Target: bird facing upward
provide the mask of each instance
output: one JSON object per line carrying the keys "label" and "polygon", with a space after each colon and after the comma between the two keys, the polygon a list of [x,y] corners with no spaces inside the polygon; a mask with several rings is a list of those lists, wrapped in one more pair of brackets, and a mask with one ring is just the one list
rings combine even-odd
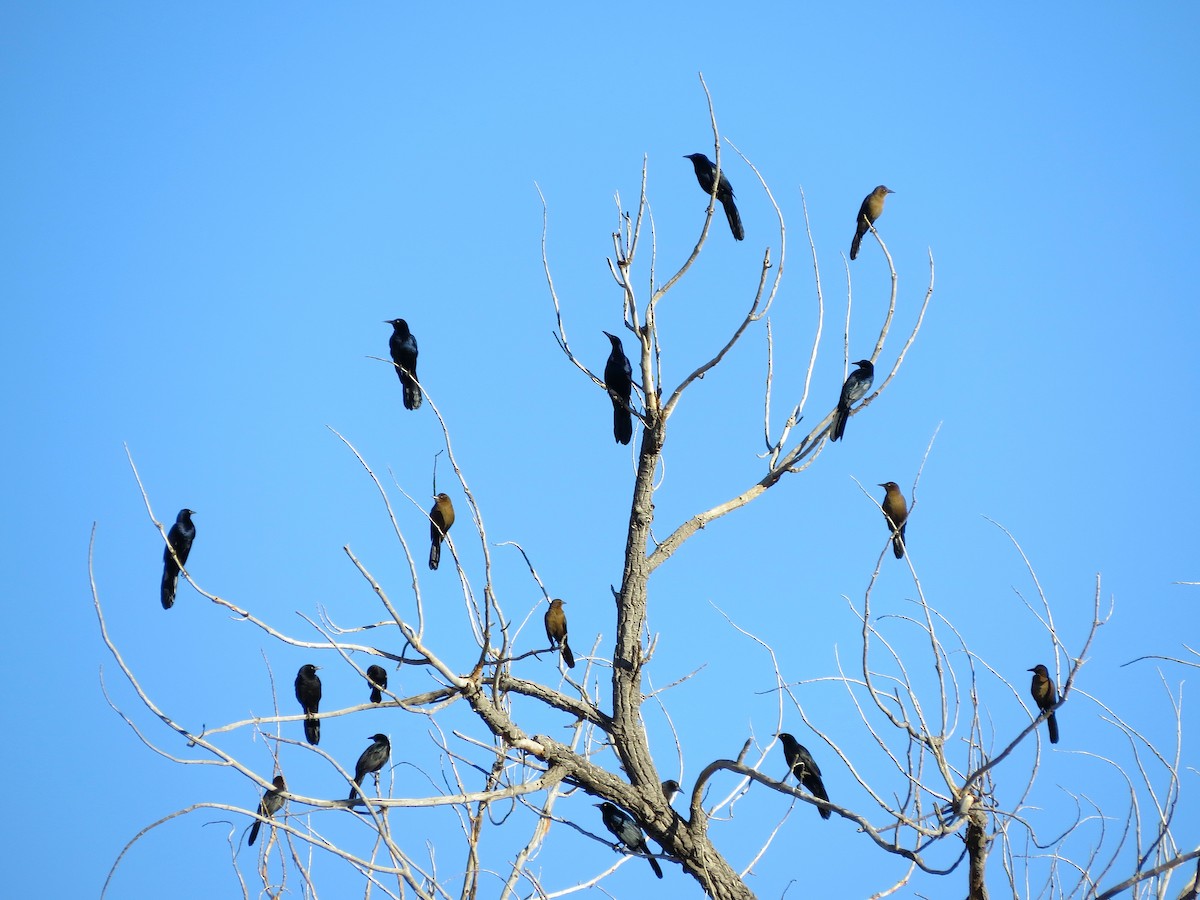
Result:
{"label": "bird facing upward", "polygon": [[830,427],[830,441],[838,441],[843,437],[851,406],[865,395],[871,388],[873,382],[874,364],[869,360],[864,359],[855,362],[856,369],[850,373],[843,385]]}
{"label": "bird facing upward", "polygon": [[558,599],[554,599],[544,617],[545,630],[552,648],[558,647],[563,660],[569,668],[574,668],[575,662],[572,652],[567,642],[567,621],[562,607],[565,601]]}
{"label": "bird facing upward", "polygon": [[[744,239],[744,230],[740,216],[734,200],[734,193],[730,182],[722,170],[715,198],[722,203],[733,237],[740,242]],[[697,181],[706,194],[712,195],[716,165],[703,153],[692,153],[684,156],[692,161]]]}
{"label": "bird facing upward", "polygon": [[390,355],[396,367],[396,371],[403,388],[403,402],[406,409],[415,410],[421,406],[423,398],[417,377],[418,344],[405,319],[398,318],[391,320],[386,320],[386,324],[391,324],[394,330],[389,340]]}
{"label": "bird facing upward", "polygon": [[429,514],[431,522],[430,528],[431,546],[428,565],[431,570],[438,570],[440,559],[441,544],[446,534],[455,521],[455,512],[448,494],[440,493],[435,496],[435,503]]}
{"label": "bird facing upward", "polygon": [[610,802],[593,804],[600,808],[604,825],[623,845],[633,851],[639,851],[644,853],[659,880],[663,875],[657,860],[651,855],[642,831],[633,818]]}
{"label": "bird facing upward", "polygon": [[372,665],[368,667],[366,674],[371,689],[370,700],[373,703],[382,703],[382,694],[381,689],[387,689],[387,672],[382,666],[376,665]]}
{"label": "bird facing upward", "polygon": [[161,584],[161,604],[164,609],[170,609],[174,604],[178,577],[182,567],[186,564],[196,532],[191,517],[195,511],[186,508],[179,511],[175,522],[171,527],[167,536],[167,546],[163,549],[164,569]]}
{"label": "bird facing upward", "polygon": [[856,233],[851,245],[850,260],[856,259],[859,251],[862,238],[882,213],[887,194],[895,192],[883,185],[879,185],[863,200],[858,215]]}
{"label": "bird facing upward", "polygon": [[322,695],[322,686],[320,678],[316,675],[318,667],[312,664],[305,664],[299,670],[294,683],[295,695],[306,717],[304,721],[304,729],[306,740],[313,745],[318,745],[320,738],[320,720],[314,717],[319,711],[319,706]]}
{"label": "bird facing upward", "polygon": [[360,756],[356,764],[354,781],[348,799],[353,801],[358,795],[358,788],[354,785],[361,786],[366,775],[379,772],[386,763],[390,757],[390,741],[386,735],[378,733],[370,737],[373,742]]}
{"label": "bird facing upward", "polygon": [[[789,733],[781,733],[777,735],[782,743],[786,761],[791,772],[803,786],[807,790],[816,797],[827,802],[829,798],[823,783],[820,770],[810,752]],[[829,810],[818,807],[821,818],[828,820],[831,814]]]}
{"label": "bird facing upward", "polygon": [[896,482],[890,482],[878,484],[885,488],[886,494],[881,506],[890,531],[893,535],[892,539],[894,556],[898,559],[902,559],[905,554],[905,535],[907,515],[906,502]]}
{"label": "bird facing upward", "polygon": [[632,436],[632,415],[629,407],[632,391],[632,368],[629,360],[625,354],[620,338],[607,332],[603,332],[611,342],[611,350],[605,366],[605,382],[613,407],[613,431],[615,440],[622,444],[629,444]]}
{"label": "bird facing upward", "polygon": [[[276,775],[273,780],[273,787],[265,792],[259,804],[258,814],[266,818],[271,818],[282,806],[284,802],[280,792],[286,790],[285,780],[282,775]],[[247,845],[253,846],[257,838],[262,822],[259,818],[252,823]]]}
{"label": "bird facing upward", "polygon": [[[1041,663],[1027,671],[1034,672],[1030,690],[1033,698],[1039,709],[1043,714],[1052,709],[1058,701],[1058,695],[1054,681],[1050,678],[1047,667]],[[1059,734],[1055,712],[1050,711],[1046,719],[1050,742],[1054,744],[1058,744]]]}

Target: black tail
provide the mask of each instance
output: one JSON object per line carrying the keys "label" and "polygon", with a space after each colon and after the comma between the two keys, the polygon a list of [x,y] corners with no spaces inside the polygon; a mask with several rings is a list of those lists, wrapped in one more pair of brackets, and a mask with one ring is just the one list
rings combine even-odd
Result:
{"label": "black tail", "polygon": [[633,427],[631,413],[623,407],[619,401],[613,398],[613,428],[615,441],[628,446],[631,440]]}
{"label": "black tail", "polygon": [[564,637],[560,645],[560,649],[561,657],[569,668],[575,668],[575,659],[565,637]]}
{"label": "black tail", "polygon": [[864,232],[857,232],[852,242],[850,252],[850,259],[855,260],[859,252],[861,242]]}
{"label": "black tail", "polygon": [[653,856],[646,856],[649,862],[656,875],[657,878],[662,879],[663,875],[662,871],[658,862]]}
{"label": "black tail", "polygon": [[257,818],[253,823],[249,834],[248,843],[249,846],[253,846],[257,838],[261,823]]}
{"label": "black tail", "polygon": [[304,721],[304,729],[306,740],[312,745],[318,745],[320,738],[320,720],[313,718],[306,718]]}
{"label": "black tail", "polygon": [[830,441],[837,441],[843,438],[848,416],[849,408],[840,404],[835,411],[833,420],[830,429]]}
{"label": "black tail", "polygon": [[721,202],[724,208],[732,234],[736,240],[740,241],[744,240],[744,230],[739,212],[732,197],[727,198],[723,198]]}
{"label": "black tail", "polygon": [[[806,775],[803,782],[805,787],[816,797],[824,801],[829,802],[829,798],[824,786],[822,779],[818,776],[810,773]],[[830,811],[820,807],[819,812],[823,819],[828,820],[831,815]]]}
{"label": "black tail", "polygon": [[421,406],[423,398],[422,392],[420,386],[415,379],[401,372],[400,377],[403,387],[403,401],[404,405],[407,410],[416,410]]}
{"label": "black tail", "polygon": [[170,571],[175,567],[168,565],[167,570],[164,571],[161,584],[161,604],[164,609],[170,609],[173,605],[175,598],[178,575],[178,570]]}
{"label": "black tail", "polygon": [[1059,733],[1055,713],[1051,712],[1047,719],[1047,723],[1049,734],[1049,739],[1052,744],[1057,744],[1059,740]]}
{"label": "black tail", "polygon": [[440,562],[440,541],[434,540],[431,544],[431,548],[428,561],[428,567],[432,570],[437,570]]}
{"label": "black tail", "polygon": [[906,526],[902,525],[898,534],[894,535],[893,540],[893,550],[895,558],[902,559],[905,554],[905,530]]}
{"label": "black tail", "polygon": [[382,694],[380,689],[373,687],[371,691],[370,697],[371,703],[382,703]]}

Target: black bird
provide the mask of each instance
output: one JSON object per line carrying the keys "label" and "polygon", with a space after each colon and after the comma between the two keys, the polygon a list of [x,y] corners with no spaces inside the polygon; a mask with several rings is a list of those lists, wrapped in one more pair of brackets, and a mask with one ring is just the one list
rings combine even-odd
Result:
{"label": "black bird", "polygon": [[906,502],[896,482],[886,482],[878,485],[885,488],[886,494],[881,506],[890,530],[893,534],[892,540],[894,556],[898,559],[902,559],[905,554],[905,534],[907,514]]}
{"label": "black bird", "polygon": [[864,359],[855,362],[856,369],[849,374],[842,387],[839,399],[830,428],[830,441],[838,441],[843,437],[851,406],[869,391],[873,382],[874,366],[872,362]]}
{"label": "black bird", "polygon": [[[258,814],[266,818],[270,818],[282,807],[284,800],[280,793],[286,789],[284,777],[278,774],[273,780],[274,787],[265,792],[259,804]],[[252,824],[248,840],[248,845],[253,846],[256,840],[262,823],[260,819],[256,819]]]}
{"label": "black bird", "polygon": [[403,387],[403,402],[406,409],[415,410],[421,406],[423,397],[417,376],[418,345],[405,320],[399,318],[385,321],[392,325],[394,330],[389,340],[390,354],[395,365],[397,374]]}
{"label": "black bird", "polygon": [[441,544],[446,534],[455,521],[455,512],[448,494],[440,493],[435,496],[435,503],[429,514],[431,521],[430,529],[431,547],[428,563],[430,570],[437,570],[439,565]]}
{"label": "black bird", "polygon": [[603,332],[611,341],[611,351],[605,366],[605,382],[613,407],[613,431],[615,440],[622,444],[628,445],[632,437],[632,415],[629,407],[632,391],[632,368],[629,360],[625,354],[620,338],[607,332]]}
{"label": "black bird", "polygon": [[[1033,698],[1042,714],[1052,709],[1058,701],[1058,696],[1055,684],[1049,675],[1046,665],[1039,664],[1033,668],[1027,671],[1034,672],[1030,690]],[[1051,744],[1058,744],[1059,734],[1055,713],[1050,711],[1046,720]]]}
{"label": "black bird", "polygon": [[631,850],[644,852],[657,877],[661,879],[663,875],[657,860],[651,855],[642,831],[633,818],[610,802],[603,802],[595,805],[601,809],[604,825],[618,840],[622,844]]}
{"label": "black bird", "polygon": [[304,721],[304,729],[306,740],[313,745],[318,745],[320,738],[320,720],[312,717],[319,713],[319,705],[322,695],[322,686],[320,678],[316,675],[318,667],[311,664],[305,664],[299,670],[294,683],[295,695],[306,717]]}
{"label": "black bird", "polygon": [[[734,191],[723,170],[715,196],[723,205],[733,237],[740,242],[744,239],[744,231],[741,219],[734,201]],[[714,163],[703,153],[694,153],[684,156],[692,162],[698,182],[705,193],[711,195],[713,191],[714,176],[716,168]]]}
{"label": "black bird", "polygon": [[385,669],[378,665],[370,665],[367,670],[367,678],[371,688],[370,699],[372,703],[382,703],[382,698],[381,689],[387,689],[387,673]]}
{"label": "black bird", "polygon": [[[378,773],[387,762],[390,756],[390,741],[386,735],[378,733],[370,738],[374,741],[360,756],[356,764],[354,782],[361,787],[365,776],[372,773]],[[358,795],[358,789],[353,784],[348,800],[354,800]]]}
{"label": "black bird", "polygon": [[882,213],[887,194],[895,192],[883,185],[879,185],[864,199],[858,213],[856,233],[851,246],[850,259],[855,260],[858,254],[862,238]]}
{"label": "black bird", "polygon": [[[786,761],[790,770],[807,790],[816,797],[827,802],[829,798],[822,781],[820,770],[809,751],[790,734],[781,732],[778,736],[783,746]],[[828,820],[831,814],[828,809],[818,808],[822,818]]]}
{"label": "black bird", "polygon": [[562,608],[564,601],[560,599],[554,599],[544,617],[545,630],[552,648],[558,647],[563,660],[569,668],[574,668],[575,662],[572,652],[567,642],[567,623],[565,614]]}
{"label": "black bird", "polygon": [[175,522],[168,532],[167,541],[168,546],[164,548],[164,568],[161,585],[161,602],[164,609],[170,609],[174,604],[178,576],[182,567],[186,564],[195,535],[195,527],[191,519],[194,511],[186,508],[179,511]]}
{"label": "black bird", "polygon": [[669,806],[675,798],[680,792],[681,788],[679,782],[673,779],[670,779],[662,782],[661,787],[664,797]]}

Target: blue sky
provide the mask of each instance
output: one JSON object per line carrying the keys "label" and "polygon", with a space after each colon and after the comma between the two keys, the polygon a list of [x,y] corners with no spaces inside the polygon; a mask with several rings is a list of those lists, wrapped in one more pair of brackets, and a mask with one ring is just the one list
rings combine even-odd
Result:
{"label": "blue sky", "polygon": [[[923,589],[978,653],[1020,686],[1051,647],[1016,593],[1034,594],[1020,558],[988,517],[1012,531],[1036,568],[1067,646],[1077,651],[1090,621],[1096,573],[1113,608],[1078,683],[1171,747],[1170,705],[1153,663],[1118,668],[1141,654],[1181,655],[1196,632],[1196,569],[1197,307],[1189,262],[1200,235],[1189,203],[1196,136],[1195,6],[1135,8],[851,5],[832,10],[663,4],[646,11],[539,6],[439,11],[393,6],[78,4],[6,6],[0,94],[4,116],[3,363],[8,407],[6,569],[11,614],[7,762],[26,824],[12,845],[17,894],[39,891],[72,832],[72,865],[54,874],[61,896],[92,895],[125,841],[158,817],[202,800],[254,806],[257,789],[230,771],[174,765],[147,750],[102,699],[100,667],[116,701],[169,752],[188,753],[138,706],[99,639],[87,581],[88,535],[96,522],[95,577],[114,637],[156,701],[191,729],[271,712],[270,666],[287,713],[295,669],[321,655],[276,645],[183,587],[169,615],[157,603],[161,548],[124,455],[127,443],[160,520],[192,506],[199,534],[189,569],[202,585],[305,639],[318,606],[347,626],[382,618],[341,549],[347,544],[398,597],[408,581],[377,494],[332,427],[424,504],[441,435],[428,408],[406,415],[386,355],[389,318],[405,316],[421,343],[421,376],[447,419],[492,541],[520,541],[554,596],[568,597],[573,645],[609,653],[632,471],[630,452],[611,443],[608,401],[558,352],[540,258],[541,188],[549,207],[548,251],[574,346],[599,371],[622,308],[606,267],[617,208],[632,209],[646,158],[661,274],[679,264],[698,235],[706,203],[682,154],[712,149],[702,70],[723,132],[763,172],[789,223],[783,286],[774,308],[777,410],[798,395],[816,316],[800,194],[805,191],[828,312],[806,422],[826,415],[842,381],[843,266],[859,201],[878,182],[896,190],[879,225],[900,273],[898,328],[912,323],[935,258],[937,287],[923,331],[894,384],[812,468],[696,536],[655,579],[649,618],[661,641],[649,676],[658,687],[701,670],[666,698],[685,745],[682,779],[776,729],[770,662],[718,614],[773,642],[790,683],[828,676],[857,646],[853,615],[886,537],[878,511],[854,483],[912,482],[935,431],[908,534]],[[656,535],[761,478],[763,334],[757,331],[688,395],[671,427]],[[660,311],[669,386],[714,350],[745,311],[765,247],[780,259],[772,208],[750,169],[725,149],[748,239],[735,245],[718,214],[705,255]],[[111,896],[227,896],[234,886],[222,815],[201,811],[152,832],[121,866]],[[797,808],[753,880],[760,897],[778,897],[793,878],[823,887],[822,859],[861,861],[837,889],[864,896],[901,871],[844,823]],[[1059,712],[1064,738],[1032,789],[1047,834],[1062,826],[1071,791],[1117,806],[1119,781],[1084,752],[1113,752],[1123,742],[1082,697]],[[379,710],[327,723],[322,747],[350,766],[374,730],[389,731],[397,749],[396,794],[423,795],[440,764],[423,718]],[[852,360],[869,350],[889,284],[879,248],[869,241],[853,267]],[[613,861],[603,846],[559,826],[538,863],[550,889],[566,888]],[[844,697],[820,685],[797,689],[806,711],[852,753],[872,752]],[[720,848],[739,866],[787,800],[764,792],[720,828]],[[456,584],[445,571],[425,581],[434,636],[473,660]],[[518,556],[494,549],[504,609],[520,622],[540,599]],[[833,799],[866,804],[846,772],[788,710],[783,722],[817,753]],[[317,795],[341,796],[336,776],[317,758],[287,747],[284,771]],[[912,610],[913,580],[889,556],[874,601],[890,612]],[[994,686],[984,701],[999,742],[1026,723],[1019,705]],[[647,713],[660,770],[681,777],[665,721]],[[354,703],[361,687],[331,662],[326,704]],[[647,888],[645,864],[624,866],[610,884],[625,897]],[[448,824],[429,813],[396,813],[437,844]],[[598,828],[590,797],[562,800],[560,814]],[[403,527],[419,546],[423,517],[394,492]],[[933,896],[962,893],[957,875],[910,886]],[[237,748],[269,777],[268,746],[247,740]],[[317,827],[365,842],[365,832],[326,814]],[[1200,820],[1189,803],[1176,832],[1191,843]],[[479,549],[458,527],[467,568],[478,572]],[[1184,697],[1184,762],[1197,736]],[[397,686],[415,693],[430,681],[405,669]],[[318,875],[336,886],[346,870],[322,861]],[[546,657],[521,674],[554,679]],[[459,866],[448,846],[439,868]]]}

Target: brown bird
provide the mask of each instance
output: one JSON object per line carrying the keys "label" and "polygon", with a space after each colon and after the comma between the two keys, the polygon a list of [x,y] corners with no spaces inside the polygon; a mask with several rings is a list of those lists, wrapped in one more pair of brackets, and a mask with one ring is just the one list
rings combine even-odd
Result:
{"label": "brown bird", "polygon": [[883,185],[879,185],[864,199],[858,213],[856,233],[851,246],[850,259],[854,260],[858,255],[862,238],[882,213],[887,194],[895,192]]}
{"label": "brown bird", "polygon": [[575,662],[573,655],[567,641],[567,621],[562,606],[565,601],[558,599],[554,599],[544,617],[545,630],[552,648],[558,647],[563,660],[569,668],[574,668]]}
{"label": "brown bird", "polygon": [[371,689],[370,698],[372,703],[382,703],[382,694],[381,689],[387,689],[387,671],[382,667],[378,665],[372,665],[368,667],[366,674],[368,682]]}
{"label": "brown bird", "polygon": [[428,563],[430,570],[437,570],[439,565],[441,544],[446,534],[455,521],[455,512],[451,501],[448,495],[440,492],[435,498],[435,503],[429,514],[431,521],[430,529],[431,547]]}
{"label": "brown bird", "polygon": [[1055,713],[1051,711],[1058,701],[1058,695],[1054,681],[1049,676],[1046,665],[1039,664],[1028,670],[1033,673],[1030,691],[1033,699],[1042,713],[1048,712],[1047,721],[1050,743],[1058,744],[1059,734]]}
{"label": "brown bird", "polygon": [[[273,778],[273,788],[267,790],[261,800],[257,813],[264,818],[271,818],[282,806],[284,801],[279,792],[286,790],[285,780],[281,774]],[[251,827],[248,840],[248,845],[253,846],[257,838],[262,823],[261,819],[256,819]]]}
{"label": "brown bird", "polygon": [[894,555],[898,559],[902,559],[905,554],[905,535],[906,521],[908,513],[905,500],[896,482],[888,482],[878,485],[885,488],[886,495],[882,503],[882,509],[889,527],[893,534],[892,538]]}

